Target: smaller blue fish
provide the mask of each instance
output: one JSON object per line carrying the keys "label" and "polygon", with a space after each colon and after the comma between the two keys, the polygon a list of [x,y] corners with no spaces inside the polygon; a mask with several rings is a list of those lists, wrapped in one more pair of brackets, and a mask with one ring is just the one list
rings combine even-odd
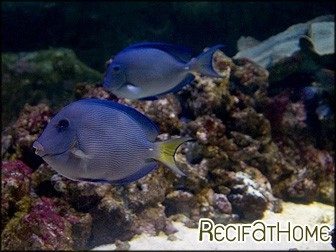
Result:
{"label": "smaller blue fish", "polygon": [[319,120],[323,120],[327,118],[331,113],[331,110],[329,106],[325,104],[321,104],[323,105],[320,105],[316,108],[315,112],[318,117]]}
{"label": "smaller blue fish", "polygon": [[197,72],[203,75],[213,77],[223,77],[214,70],[212,64],[213,54],[224,45],[217,45],[212,47],[195,58],[192,58],[192,54],[190,50],[179,46],[165,43],[155,42],[146,42],[133,45],[123,50],[116,55],[108,66],[103,83],[103,87],[109,90],[117,96],[130,99],[155,99],[157,96],[178,91],[184,86],[193,81],[195,77],[193,73]]}
{"label": "smaller blue fish", "polygon": [[174,154],[179,145],[192,139],[188,138],[181,138],[160,142],[155,141],[158,134],[158,128],[150,119],[133,108],[111,101],[95,99],[84,99],[72,103],[63,108],[58,114],[53,117],[39,138],[33,144],[36,154],[40,156],[54,169],[62,175],[70,179],[97,182],[108,182],[118,184],[126,184],[138,180],[152,171],[158,166],[158,160],[180,175],[184,175],[175,164]]}

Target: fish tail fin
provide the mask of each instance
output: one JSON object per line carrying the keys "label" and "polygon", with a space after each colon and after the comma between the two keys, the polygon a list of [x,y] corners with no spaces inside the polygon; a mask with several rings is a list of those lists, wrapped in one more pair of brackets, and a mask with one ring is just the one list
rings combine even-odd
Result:
{"label": "fish tail fin", "polygon": [[177,149],[184,142],[192,140],[192,138],[185,137],[183,138],[172,139],[162,142],[157,142],[155,143],[156,147],[156,155],[157,155],[156,159],[163,163],[167,166],[173,171],[181,176],[185,176],[185,174],[177,167],[174,156]]}
{"label": "fish tail fin", "polygon": [[209,49],[201,54],[196,58],[191,60],[188,64],[188,66],[190,70],[198,72],[203,75],[213,77],[223,77],[223,76],[216,72],[213,67],[212,63],[213,55],[218,49],[224,46],[224,45],[219,44],[219,45],[214,46]]}

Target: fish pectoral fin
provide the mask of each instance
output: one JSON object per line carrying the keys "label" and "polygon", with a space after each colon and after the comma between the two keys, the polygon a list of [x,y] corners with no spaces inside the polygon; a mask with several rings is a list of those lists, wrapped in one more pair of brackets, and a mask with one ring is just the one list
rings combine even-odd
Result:
{"label": "fish pectoral fin", "polygon": [[92,157],[94,156],[85,154],[82,150],[75,148],[74,147],[71,151],[71,153],[74,157],[79,159],[79,166],[83,172],[83,174],[87,174],[88,160],[94,158]]}
{"label": "fish pectoral fin", "polygon": [[91,159],[94,158],[90,155],[85,154],[82,150],[74,148],[74,149],[71,150],[72,155],[75,157],[83,160]]}
{"label": "fish pectoral fin", "polygon": [[134,94],[139,94],[141,90],[141,88],[132,84],[129,83],[127,84],[126,85],[127,90]]}
{"label": "fish pectoral fin", "polygon": [[77,148],[73,148],[71,151],[71,153],[75,158],[79,159],[79,163],[78,165],[81,169],[83,172],[83,174],[87,174],[88,160],[93,158],[93,156],[92,155],[88,155],[86,154],[81,150]]}

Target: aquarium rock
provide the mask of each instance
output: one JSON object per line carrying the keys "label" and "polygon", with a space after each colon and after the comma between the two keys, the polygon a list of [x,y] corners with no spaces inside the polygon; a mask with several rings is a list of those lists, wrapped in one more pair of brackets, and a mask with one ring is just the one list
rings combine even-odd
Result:
{"label": "aquarium rock", "polygon": [[6,250],[62,250],[83,249],[86,245],[87,240],[90,234],[91,218],[89,214],[75,214],[64,201],[56,199],[52,199],[44,197],[38,198],[29,198],[26,196],[17,204],[21,205],[21,211],[13,218],[9,222],[6,226],[1,235],[2,241],[2,248]]}
{"label": "aquarium rock", "polygon": [[14,161],[6,161],[2,162],[1,171],[1,196],[2,206],[1,210],[2,220],[1,230],[2,232],[9,220],[13,217],[13,213],[15,213],[19,208],[18,203],[24,196],[28,194],[30,189],[31,183],[31,175],[33,170],[21,161],[19,159]]}
{"label": "aquarium rock", "polygon": [[147,116],[159,126],[160,132],[156,140],[163,141],[176,137],[190,137],[194,140],[179,147],[175,154],[176,163],[187,176],[179,177],[160,164],[156,170],[131,184],[119,186],[109,184],[72,181],[60,175],[33,153],[29,147],[58,109],[41,102],[25,105],[13,128],[7,128],[2,134],[3,143],[2,204],[3,217],[2,248],[13,249],[87,250],[100,245],[115,242],[121,248],[128,248],[127,242],[137,235],[143,233],[152,236],[163,232],[173,240],[174,228],[171,221],[179,220],[189,227],[197,228],[199,217],[210,218],[215,222],[227,224],[239,221],[253,221],[261,218],[266,210],[282,212],[282,200],[307,203],[318,201],[334,205],[335,162],[334,135],[334,120],[332,116],[320,121],[324,126],[313,130],[310,115],[316,111],[302,100],[293,98],[293,83],[301,82],[292,76],[279,76],[282,82],[281,91],[270,94],[270,79],[276,78],[277,72],[268,69],[248,58],[229,58],[222,52],[216,52],[213,59],[216,70],[223,74],[224,78],[214,78],[196,75],[194,81],[175,94],[167,94],[150,101],[134,101],[117,97],[102,88],[98,83],[92,84],[81,80],[76,83],[74,90],[75,99],[92,98],[111,100],[134,108]]}
{"label": "aquarium rock", "polygon": [[25,103],[32,105],[36,105],[42,101],[53,107],[58,109],[74,99],[73,89],[78,82],[95,82],[102,79],[102,74],[97,71],[90,68],[80,61],[72,50],[63,48],[43,50],[32,52],[10,53],[2,53],[2,116],[2,126],[4,127],[15,120],[19,111],[23,108]]}
{"label": "aquarium rock", "polygon": [[[304,35],[307,35],[309,30],[316,32],[316,26],[312,26],[316,23],[334,22],[334,18],[331,14],[326,16],[321,16],[307,22],[294,25],[290,27],[286,30],[263,41],[253,46],[238,52],[233,58],[235,59],[240,58],[247,58],[254,61],[265,68],[267,68],[281,59],[285,57],[291,56],[294,52],[299,50],[298,42],[300,37]],[[327,29],[330,35],[326,37],[318,36],[313,37],[319,42],[315,42],[320,45],[326,43],[320,41],[326,39],[330,42],[330,38],[335,37],[332,35],[333,29]],[[329,43],[326,49],[320,48],[321,52],[329,51],[331,47]],[[251,39],[245,39],[246,43],[250,43]],[[245,48],[249,46],[240,45],[239,48]]]}

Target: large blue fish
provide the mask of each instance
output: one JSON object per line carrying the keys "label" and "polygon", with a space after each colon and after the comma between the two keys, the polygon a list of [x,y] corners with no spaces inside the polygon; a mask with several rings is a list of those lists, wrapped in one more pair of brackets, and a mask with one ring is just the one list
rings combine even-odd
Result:
{"label": "large blue fish", "polygon": [[217,45],[212,47],[195,58],[192,58],[192,54],[190,50],[179,46],[165,43],[153,42],[146,42],[133,45],[119,52],[108,65],[103,84],[104,88],[108,89],[117,96],[130,99],[155,99],[157,96],[173,92],[176,92],[186,85],[193,81],[195,77],[193,73],[197,72],[203,75],[214,77],[223,77],[214,70],[212,65],[213,53],[224,45]]}
{"label": "large blue fish", "polygon": [[162,162],[179,175],[184,175],[175,164],[174,154],[179,145],[191,138],[181,138],[160,142],[155,141],[158,131],[157,126],[147,117],[133,108],[111,101],[95,99],[84,99],[69,104],[53,117],[39,138],[33,144],[36,154],[40,156],[57,172],[70,179],[97,182],[109,182],[117,184],[126,184],[137,180],[154,170],[158,165],[157,160]]}

